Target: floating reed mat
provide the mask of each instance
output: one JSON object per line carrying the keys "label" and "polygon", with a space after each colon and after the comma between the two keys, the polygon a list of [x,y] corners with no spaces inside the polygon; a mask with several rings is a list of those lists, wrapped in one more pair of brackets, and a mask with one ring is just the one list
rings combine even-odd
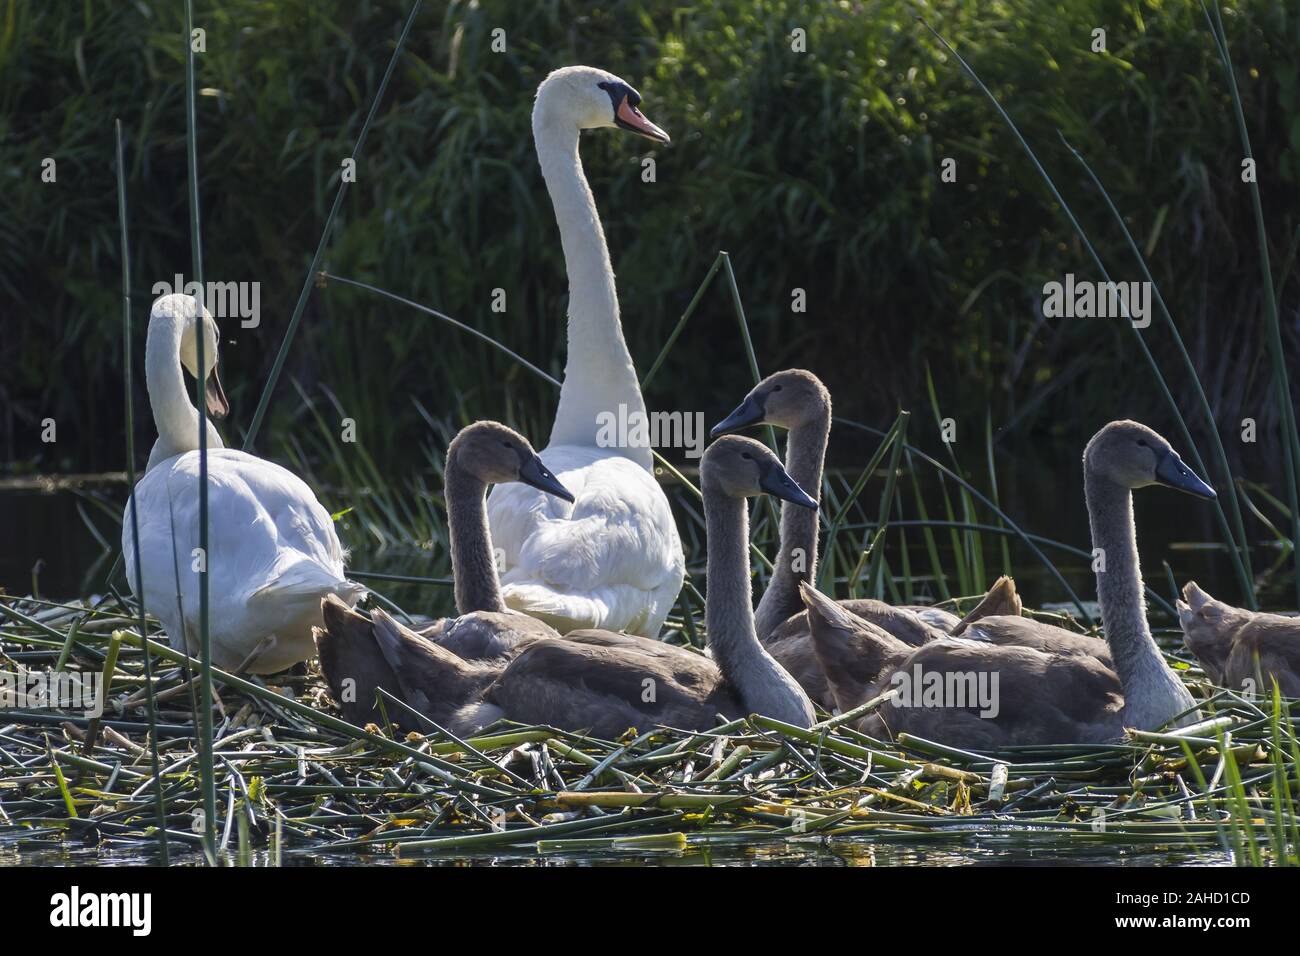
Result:
{"label": "floating reed mat", "polygon": [[[1019,832],[1076,843],[1221,846],[1244,862],[1284,863],[1296,860],[1300,751],[1286,703],[1251,700],[1220,691],[1202,703],[1203,721],[1174,733],[1140,732],[1115,745],[1024,747],[990,756],[909,737],[881,742],[848,729],[848,722],[881,700],[803,730],[755,715],[694,733],[661,728],[630,729],[620,741],[595,740],[551,728],[500,723],[469,740],[431,729],[427,735],[395,733],[380,726],[403,705],[392,698],[379,700],[376,723],[360,729],[341,720],[316,673],[245,679],[213,669],[213,763],[217,780],[217,853],[237,863],[251,850],[269,850],[273,862],[298,854],[346,853],[467,856],[500,851],[655,854],[720,843],[836,839],[973,840]],[[0,673],[104,682],[103,715],[4,701],[0,711],[0,843],[48,847],[63,840],[148,853],[158,837],[144,658],[132,608],[120,602],[61,604],[0,596]],[[166,833],[173,846],[199,847],[205,827],[195,728],[197,662],[160,643],[150,621],[155,720]]]}

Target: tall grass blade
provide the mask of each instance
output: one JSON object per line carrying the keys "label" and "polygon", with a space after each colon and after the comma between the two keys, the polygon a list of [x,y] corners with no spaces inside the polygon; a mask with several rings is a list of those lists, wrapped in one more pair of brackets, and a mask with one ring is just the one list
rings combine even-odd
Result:
{"label": "tall grass blade", "polygon": [[646,390],[682,332],[727,256],[726,252],[719,252],[696,291],[683,314],[667,338],[657,357],[641,380],[641,389]]}
{"label": "tall grass blade", "polygon": [[824,591],[829,583],[833,581],[834,553],[839,532],[850,507],[855,503],[862,489],[898,439],[900,432],[904,426],[908,416],[908,412],[900,412],[888,432],[882,433],[883,439],[870,460],[860,473],[842,503],[836,508],[825,536],[825,545],[826,557],[818,569],[817,588]]}
{"label": "tall grass blade", "polygon": [[[994,454],[993,433],[991,419],[991,409],[986,408],[985,429],[986,458],[990,484],[991,499],[1000,507],[1000,500]],[[1009,544],[1005,536],[999,536],[1000,551],[1002,559],[1002,574],[1008,575],[1012,574],[1012,570],[1009,549]]]}
{"label": "tall grass blade", "polygon": [[[1122,215],[1114,204],[1108,192],[1085,159],[1058,131],[1061,141],[1081,165],[1101,194],[1133,253],[1146,280],[1150,284],[1155,300],[1166,323],[1186,368],[1210,435],[1218,464],[1234,494],[1227,496],[1235,528],[1236,537],[1227,543],[1235,552],[1237,541],[1241,543],[1240,556],[1245,576],[1253,582],[1250,554],[1239,499],[1240,493],[1228,468],[1226,456],[1219,431],[1199,376],[1160,290],[1149,270],[1144,256],[1135,241]],[[1243,596],[1249,607],[1255,609],[1257,604],[1253,583]],[[1296,487],[1293,480],[1287,479],[1287,487],[1294,507],[1296,500]],[[1296,521],[1296,533],[1300,537],[1300,521]]]}
{"label": "tall grass blade", "polygon": [[[139,532],[135,498],[133,383],[132,369],[133,364],[128,223],[121,119],[115,121],[116,151],[116,164],[122,271],[123,309],[123,343],[126,437],[126,464],[131,531],[135,566],[133,585],[137,600],[138,623],[142,637],[147,634],[145,616],[142,563],[139,548]],[[150,654],[143,655],[149,735],[149,744],[156,814],[160,866],[167,867],[170,861],[157,740],[157,717],[152,666]],[[70,633],[76,634],[75,624]]]}
{"label": "tall grass blade", "polygon": [[562,383],[557,379],[492,337],[444,313],[364,282],[339,276],[322,271],[322,276],[329,281],[363,289],[410,307],[448,323],[461,330],[466,332],[499,350],[544,380],[558,388]]}
{"label": "tall grass blade", "polygon": [[[1029,535],[1000,508],[959,475],[916,447],[905,443],[905,450],[939,471],[941,475],[950,478],[993,512],[1015,533],[1060,585],[1085,620],[1091,618],[1081,600],[1060,572],[1037,545],[1033,537]],[[837,416],[832,420],[846,426],[883,437],[888,433],[859,422]],[[996,527],[987,530],[997,531]]]}
{"label": "tall grass blade", "polygon": [[[741,334],[742,343],[755,386],[761,381],[762,377],[758,364],[749,328],[729,254],[722,250],[719,254],[724,270]],[[766,495],[760,497],[761,506],[766,508],[773,524],[779,524],[778,508],[772,496]],[[775,427],[768,425],[763,428],[768,446],[775,451],[777,447]]]}
{"label": "tall grass blade", "polygon": [[[1256,175],[1249,184],[1259,247],[1259,261],[1266,306],[1266,326],[1270,343],[1270,354],[1283,439],[1289,453],[1284,457],[1296,545],[1300,548],[1300,509],[1296,505],[1300,490],[1297,486],[1300,475],[1300,435],[1297,428],[1285,359],[1261,197]],[[1210,24],[1227,78],[1236,121],[1245,159],[1254,162],[1250,139],[1221,16],[1219,3],[1215,0],[1213,7],[1213,20]],[[1295,584],[1297,599],[1300,603],[1300,560],[1295,565]],[[1211,17],[1203,0],[1201,6],[1208,21]]]}
{"label": "tall grass blade", "polygon": [[206,403],[205,396],[205,303],[198,187],[196,97],[194,61],[192,0],[185,0],[185,47],[188,186],[193,280],[198,284],[196,349],[199,374],[196,383],[196,405],[198,412],[199,450],[199,641],[200,649],[199,758],[203,797],[203,826],[204,848],[210,864],[216,864],[216,795],[213,749],[211,651],[209,629],[208,464]]}
{"label": "tall grass blade", "polygon": [[[883,545],[884,535],[888,528],[890,519],[890,513],[895,497],[897,478],[902,451],[906,440],[908,421],[911,415],[906,410],[899,413],[899,424],[892,446],[879,508],[879,534]],[[883,598],[883,586],[881,576],[884,566],[884,546],[873,548],[871,569],[869,576],[873,593]]]}
{"label": "tall grass blade", "polygon": [[[1072,210],[1010,116],[973,69],[948,42],[923,19],[918,17],[919,22],[929,31],[956,60],[992,103],[1025,152],[1066,216],[1104,279],[1109,282],[1110,277],[1094,247]],[[1208,473],[1198,449],[1192,439],[1190,431],[1156,361],[1139,330],[1130,324],[1140,350],[1152,372],[1190,454],[1202,474]],[[1242,562],[1241,552],[1247,545],[1246,541],[1238,541],[1234,538],[1221,502],[1216,499],[1213,504],[1222,533],[1229,546],[1229,551],[1243,594],[1253,596],[1253,583]],[[1228,481],[1232,480],[1225,460],[1220,462],[1220,466]]]}
{"label": "tall grass blade", "polygon": [[[300,294],[243,443],[244,450],[248,451],[252,449],[269,405],[271,395],[282,370],[317,274],[321,259],[331,236],[333,223],[340,209],[349,185],[347,178],[341,177],[338,191],[325,223],[320,240],[306,275]],[[352,161],[358,160],[371,124],[376,114],[415,18],[423,0],[415,0],[378,88],[351,155]]]}
{"label": "tall grass blade", "polygon": [[931,568],[931,573],[936,583],[940,600],[945,601],[951,597],[947,582],[947,577],[940,559],[935,535],[929,524],[929,517],[915,468],[912,463],[910,451],[906,451],[907,466],[913,489],[918,515],[923,523],[922,532]]}

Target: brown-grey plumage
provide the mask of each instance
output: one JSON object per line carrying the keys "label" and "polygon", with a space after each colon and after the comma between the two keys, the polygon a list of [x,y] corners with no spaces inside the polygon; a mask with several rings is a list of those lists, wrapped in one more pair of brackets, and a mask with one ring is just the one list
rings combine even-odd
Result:
{"label": "brown-grey plumage", "polygon": [[1195,654],[1212,683],[1237,690],[1250,690],[1259,695],[1271,695],[1273,679],[1284,697],[1300,698],[1300,619],[1233,607],[1215,599],[1191,581],[1183,587],[1183,600],[1176,603],[1186,645]]}
{"label": "brown-grey plumage", "polygon": [[[810,643],[809,623],[799,592],[800,584],[815,580],[818,557],[817,515],[789,503],[782,505],[778,553],[771,578],[755,613],[756,631],[771,653],[799,682],[812,699],[827,707],[834,706],[825,676]],[[764,423],[788,430],[785,464],[788,474],[815,496],[820,490],[832,414],[831,395],[815,374],[799,368],[775,372],[756,385],[730,415],[711,430],[714,435],[733,432]],[[963,619],[937,608],[914,606],[894,607],[881,601],[852,599],[841,603],[853,613],[872,621],[913,647],[965,629],[973,621],[997,614],[1019,614],[1021,607],[1012,579],[1000,578],[977,607]]]}
{"label": "brown-grey plumage", "polygon": [[991,616],[975,621],[961,634],[952,634],[999,645],[1023,646],[1049,653],[1062,654],[1079,654],[1094,657],[1107,666],[1114,666],[1110,650],[1105,640],[1086,634],[1081,634],[1032,618],[1016,616]]}
{"label": "brown-grey plumage", "polygon": [[1016,590],[1014,581],[1010,576],[1004,575],[997,579],[980,602],[948,631],[953,636],[960,636],[973,623],[989,617],[1005,617],[1018,618],[1022,611],[1022,602]]}
{"label": "brown-grey plumage", "polygon": [[[985,642],[951,638],[929,643],[898,660],[898,645],[885,640],[877,628],[852,626],[855,640],[879,643],[891,666],[876,682],[851,696],[859,704],[917,671],[945,675],[997,675],[998,713],[981,717],[975,708],[960,706],[909,706],[890,701],[863,723],[868,732],[897,734],[905,732],[963,747],[984,748],[1023,743],[1106,741],[1121,736],[1125,728],[1154,729],[1173,720],[1194,720],[1194,702],[1186,687],[1165,662],[1148,629],[1132,519],[1131,489],[1161,483],[1209,498],[1214,492],[1188,470],[1162,437],[1139,423],[1123,421],[1105,425],[1089,443],[1084,454],[1085,489],[1094,546],[1105,560],[1098,570],[1098,594],[1110,661],[1076,635],[1007,618],[987,618],[970,629],[984,631]],[[807,587],[802,595],[812,614],[814,646],[825,668],[842,666],[845,625],[839,607]]]}
{"label": "brown-grey plumage", "polygon": [[[769,375],[748,393],[739,406],[710,432],[715,436],[766,423],[788,430],[785,465],[788,475],[818,501],[832,417],[830,393],[816,375],[803,369],[789,369]],[[781,623],[803,610],[798,591],[799,582],[812,580],[816,570],[818,541],[818,513],[787,502],[781,505],[778,554],[773,566],[773,573],[755,611],[755,627],[760,640],[766,642]]]}
{"label": "brown-grey plumage", "polygon": [[[324,601],[325,627],[314,634],[324,674],[349,721],[368,721],[375,717],[375,689],[381,687],[443,725],[499,673],[507,657],[533,641],[557,637],[555,630],[537,620],[507,609],[502,599],[487,522],[485,501],[488,485],[520,481],[562,498],[570,495],[543,464],[526,439],[500,423],[482,421],[463,428],[449,446],[445,474],[445,497],[458,616],[437,621],[420,636],[377,610],[371,619],[336,602]],[[389,716],[406,729],[428,730],[409,716],[390,712]]]}
{"label": "brown-grey plumage", "polygon": [[[747,558],[748,529],[744,498],[765,491],[815,507],[815,503],[785,473],[773,454],[755,441],[736,437],[716,442],[703,457],[701,471],[709,545],[706,619],[715,661],[685,648],[620,633],[584,630],[547,638],[516,627],[509,614],[480,610],[447,623],[440,631],[444,646],[415,633],[378,610],[369,625],[359,613],[327,609],[329,632],[318,639],[328,680],[338,697],[345,675],[358,684],[348,719],[361,720],[370,714],[364,703],[380,685],[416,710],[457,733],[471,733],[502,717],[615,737],[630,727],[666,724],[691,729],[712,726],[719,714],[734,716],[757,712],[806,727],[813,721],[813,706],[796,682],[764,651],[754,632]],[[472,514],[449,501],[457,579],[474,555],[491,545]],[[496,636],[466,638],[462,646],[519,654],[514,659],[466,660],[444,647],[467,619],[477,628],[507,629],[510,639],[498,645]],[[406,729],[421,729],[419,721],[404,715],[398,722]],[[485,589],[476,599],[486,601],[492,595]],[[469,490],[453,496],[468,499]]]}
{"label": "brown-grey plumage", "polygon": [[[981,625],[992,615],[1020,614],[1021,605],[1012,578],[1004,576],[998,579],[975,608],[962,619],[936,608],[920,606],[896,606],[874,599],[848,599],[835,602],[851,615],[874,625],[904,644],[913,648],[962,632],[978,621]],[[773,657],[795,677],[812,699],[829,711],[838,706],[836,696],[813,646],[808,613],[805,609],[780,624],[765,643]],[[852,668],[852,674],[869,682],[875,680],[879,673],[860,663]],[[1018,622],[1029,620],[1016,617],[999,617],[1011,631]],[[851,678],[838,674],[838,682],[843,683]],[[982,633],[972,633],[974,639],[984,639]],[[990,638],[998,643],[1006,642],[990,634]],[[1104,646],[1103,642],[1091,639],[1096,644]]]}
{"label": "brown-grey plumage", "polygon": [[[436,643],[420,637],[377,608],[370,619],[331,595],[322,604],[326,627],[316,629],[315,635],[322,671],[346,720],[359,726],[380,720],[376,691],[380,688],[441,726],[446,726],[496,678],[503,664],[492,661],[466,661]],[[493,612],[476,612],[457,619],[483,632],[509,632],[510,621],[495,620],[516,615]],[[391,703],[384,708],[388,717],[403,731],[429,732],[433,726]]]}
{"label": "brown-grey plumage", "polygon": [[1122,734],[1123,695],[1116,675],[1092,654],[1057,654],[1018,644],[996,645],[971,639],[944,637],[919,647],[912,647],[869,622],[852,615],[837,603],[806,585],[804,593],[812,624],[812,642],[840,711],[848,711],[899,685],[916,674],[997,674],[997,714],[982,718],[979,703],[969,698],[964,705],[937,709],[887,702],[855,725],[862,732],[885,738],[904,732],[968,749],[989,749],[1020,744],[1110,739]]}
{"label": "brown-grey plumage", "polygon": [[514,611],[508,610],[504,612],[480,612],[437,620],[432,624],[415,632],[424,639],[434,642],[465,660],[495,660],[505,663],[534,640],[554,637],[558,634],[549,624]]}
{"label": "brown-grey plumage", "polygon": [[689,730],[712,727],[718,718],[760,713],[806,728],[813,722],[813,706],[799,686],[762,647],[755,634],[747,559],[748,527],[745,499],[765,491],[815,508],[815,503],[791,480],[769,449],[749,439],[731,436],[712,443],[700,462],[708,547],[706,621],[713,660],[690,650],[635,636],[601,631],[573,631],[560,641],[537,641],[517,656],[483,694],[484,707],[464,712],[456,729],[471,733],[481,722],[501,717],[527,723],[542,723],[604,737],[617,737],[629,728],[666,724]]}

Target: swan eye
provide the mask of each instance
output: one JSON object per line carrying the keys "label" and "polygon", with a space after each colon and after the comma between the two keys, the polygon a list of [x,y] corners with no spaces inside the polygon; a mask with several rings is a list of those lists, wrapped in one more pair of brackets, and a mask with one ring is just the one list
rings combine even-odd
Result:
{"label": "swan eye", "polygon": [[749,452],[744,452],[741,457],[747,460],[752,460],[752,456]]}
{"label": "swan eye", "polygon": [[778,384],[774,386],[773,390],[774,392],[778,392],[782,390],[783,386],[780,384]]}
{"label": "swan eye", "polygon": [[1142,447],[1150,447],[1148,443],[1145,439],[1138,439],[1137,444]]}
{"label": "swan eye", "polygon": [[507,440],[503,440],[502,444],[505,448],[513,450],[514,448],[513,443]]}

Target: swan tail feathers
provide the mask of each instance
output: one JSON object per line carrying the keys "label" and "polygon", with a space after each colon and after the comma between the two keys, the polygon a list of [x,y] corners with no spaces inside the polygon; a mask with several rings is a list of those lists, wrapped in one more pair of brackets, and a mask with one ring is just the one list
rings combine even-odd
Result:
{"label": "swan tail feathers", "polygon": [[330,593],[320,602],[324,627],[313,627],[312,634],[323,674],[345,720],[357,726],[379,721],[381,712],[376,707],[377,688],[397,692],[397,680],[375,641],[370,620],[349,606],[335,594]]}
{"label": "swan tail feathers", "polygon": [[868,622],[844,608],[833,599],[817,590],[806,582],[800,582],[800,595],[808,611],[810,623],[814,625],[814,630],[818,624],[823,628],[834,628],[853,629]]}
{"label": "swan tail feathers", "polygon": [[376,608],[372,613],[372,633],[380,650],[402,684],[415,684],[431,685],[442,679],[458,679],[471,670],[465,661],[452,651],[418,634],[397,621],[383,610]]}
{"label": "swan tail feathers", "polygon": [[985,617],[998,616],[1020,616],[1022,612],[1022,602],[1017,592],[1014,580],[1009,576],[1003,575],[996,580],[985,596],[951,631],[952,636],[960,636],[969,625]]}
{"label": "swan tail feathers", "polygon": [[596,629],[608,627],[611,615],[611,609],[606,601],[588,596],[559,593],[543,585],[517,583],[503,585],[502,596],[508,607],[549,624],[562,634],[581,629]]}
{"label": "swan tail feathers", "polygon": [[249,597],[250,603],[265,601],[281,604],[306,604],[313,607],[329,594],[335,596],[348,606],[355,604],[365,593],[365,587],[338,575],[314,561],[300,560],[285,567],[252,592]]}
{"label": "swan tail feathers", "polygon": [[805,582],[801,582],[800,593],[807,610],[814,653],[821,665],[833,698],[842,712],[864,703],[872,687],[892,665],[903,661],[914,649],[880,627],[855,615]]}

